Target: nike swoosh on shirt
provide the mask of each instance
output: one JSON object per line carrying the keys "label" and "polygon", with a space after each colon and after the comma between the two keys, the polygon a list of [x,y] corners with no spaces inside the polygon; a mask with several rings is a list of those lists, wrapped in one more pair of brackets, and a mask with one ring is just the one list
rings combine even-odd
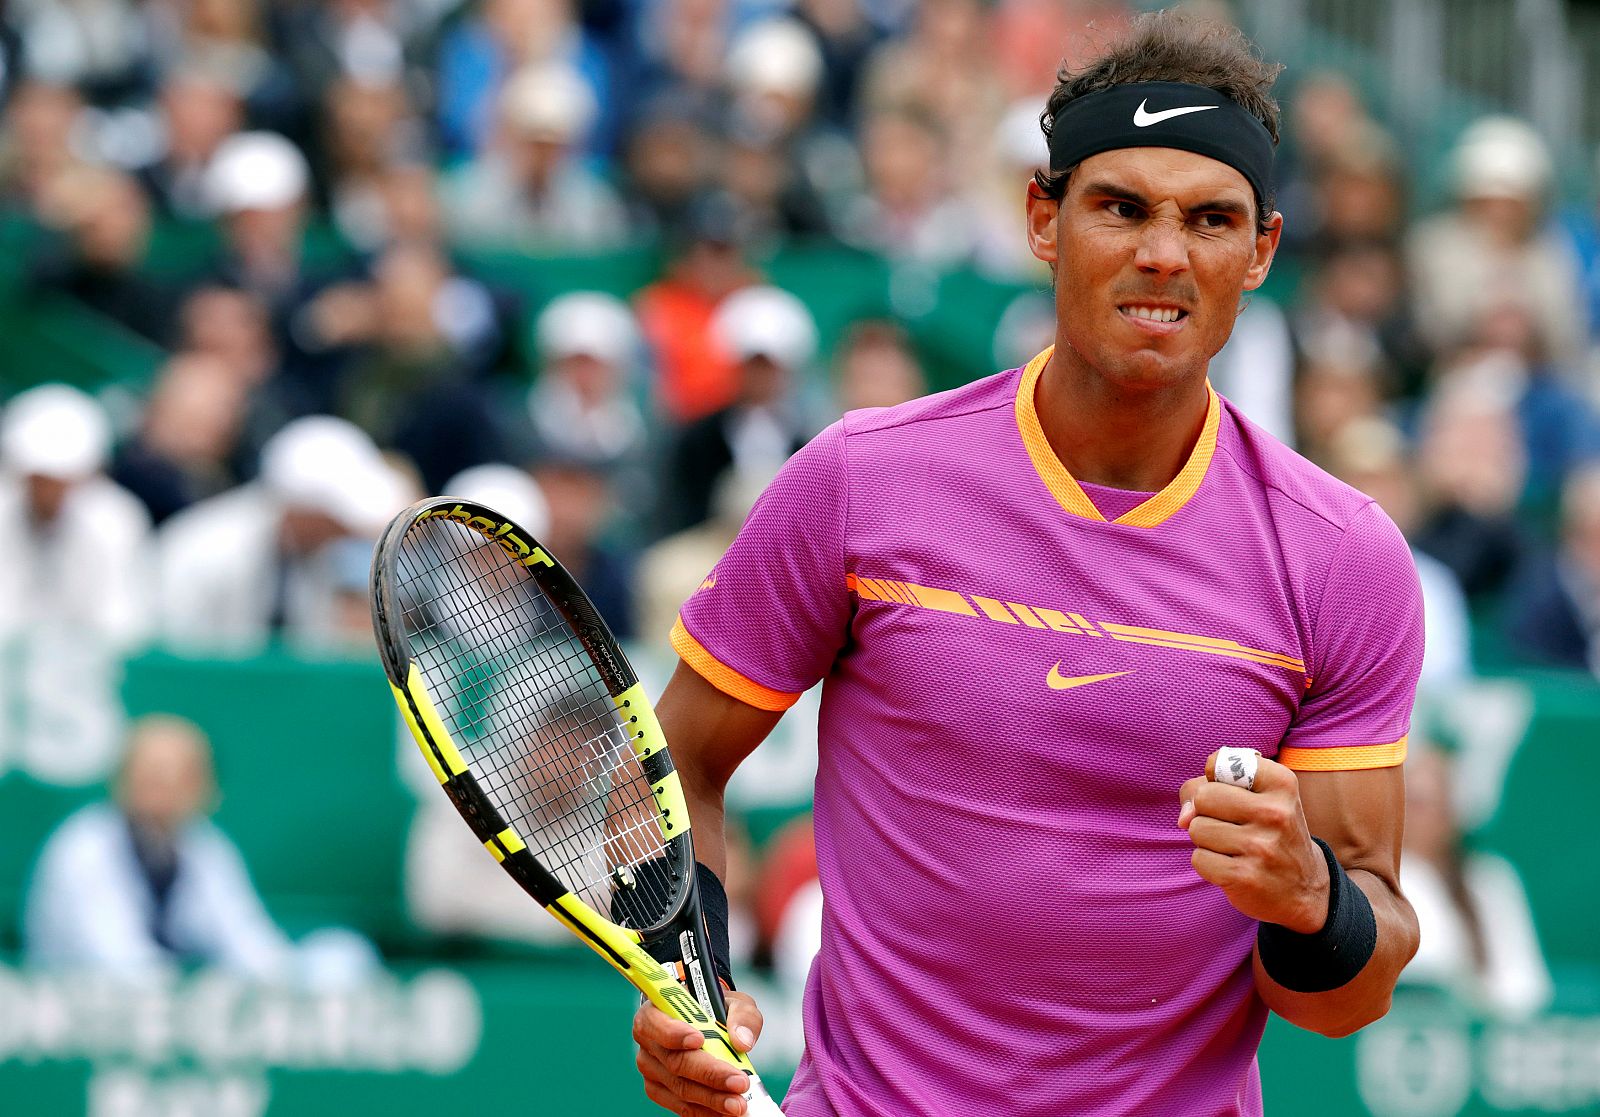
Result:
{"label": "nike swoosh on shirt", "polygon": [[1220,107],[1215,105],[1181,107],[1155,112],[1146,111],[1147,98],[1137,108],[1133,117],[1134,126],[1142,128],[1148,127],[1174,117],[1192,113],[1214,109]]}
{"label": "nike swoosh on shirt", "polygon": [[1107,680],[1133,673],[1131,670],[1100,674],[1069,677],[1063,677],[1059,672],[1060,662],[1050,668],[1046,681],[1050,689],[1063,690]]}

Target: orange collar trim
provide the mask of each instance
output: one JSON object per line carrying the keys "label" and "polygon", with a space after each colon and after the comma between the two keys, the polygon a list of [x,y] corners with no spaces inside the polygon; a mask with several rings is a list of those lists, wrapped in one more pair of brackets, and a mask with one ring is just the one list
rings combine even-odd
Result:
{"label": "orange collar trim", "polygon": [[[1015,401],[1016,421],[1025,447],[1038,474],[1064,510],[1074,516],[1105,523],[1104,517],[1056,455],[1045,436],[1036,410],[1035,393],[1037,383],[1053,352],[1053,345],[1038,354],[1023,370]],[[1185,465],[1167,486],[1113,522],[1121,525],[1149,528],[1162,524],[1184,506],[1197,491],[1207,472],[1215,451],[1220,420],[1220,398],[1207,382],[1208,409],[1201,433]]]}

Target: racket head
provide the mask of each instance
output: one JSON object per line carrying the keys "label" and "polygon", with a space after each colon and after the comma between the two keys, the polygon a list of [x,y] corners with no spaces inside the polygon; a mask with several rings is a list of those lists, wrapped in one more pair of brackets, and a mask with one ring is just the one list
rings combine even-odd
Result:
{"label": "racket head", "polygon": [[694,901],[694,857],[681,790],[653,712],[623,651],[579,584],[533,535],[492,508],[444,496],[421,501],[395,516],[379,540],[372,567],[372,608],[379,653],[396,698],[435,776],[481,842],[531,896],[548,908],[567,894],[648,942],[674,928]]}

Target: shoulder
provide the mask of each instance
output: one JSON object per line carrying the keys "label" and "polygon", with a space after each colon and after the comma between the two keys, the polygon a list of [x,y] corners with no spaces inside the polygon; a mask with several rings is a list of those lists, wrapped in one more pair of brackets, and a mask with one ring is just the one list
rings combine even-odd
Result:
{"label": "shoulder", "polygon": [[263,530],[270,530],[273,508],[271,498],[259,484],[253,482],[201,501],[174,515],[163,525],[161,533],[169,540],[203,538],[222,534],[237,539],[237,533],[257,524]]}
{"label": "shoulder", "polygon": [[930,425],[958,421],[974,414],[1013,409],[1020,369],[1013,369],[987,376],[962,386],[916,399],[893,407],[864,409],[847,413],[839,424],[841,437],[863,442],[900,434],[931,435]]}
{"label": "shoulder", "polygon": [[1216,448],[1238,470],[1247,486],[1257,489],[1271,507],[1275,518],[1289,521],[1289,530],[1310,531],[1322,537],[1342,535],[1376,512],[1378,517],[1387,521],[1372,499],[1297,453],[1249,419],[1233,404],[1225,399]]}
{"label": "shoulder", "polygon": [[122,840],[120,815],[106,803],[98,803],[80,808],[61,821],[47,839],[40,856],[41,865],[81,865],[86,862],[103,860],[111,848]]}

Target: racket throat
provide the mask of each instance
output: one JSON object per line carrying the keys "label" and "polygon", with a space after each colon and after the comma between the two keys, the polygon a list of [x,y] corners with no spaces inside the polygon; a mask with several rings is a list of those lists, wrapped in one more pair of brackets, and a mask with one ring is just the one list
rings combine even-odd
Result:
{"label": "racket throat", "polygon": [[717,1019],[722,1019],[721,1007],[714,998],[707,977],[708,964],[702,953],[695,929],[691,927],[679,932],[678,944],[689,986],[695,997],[707,1014]]}

